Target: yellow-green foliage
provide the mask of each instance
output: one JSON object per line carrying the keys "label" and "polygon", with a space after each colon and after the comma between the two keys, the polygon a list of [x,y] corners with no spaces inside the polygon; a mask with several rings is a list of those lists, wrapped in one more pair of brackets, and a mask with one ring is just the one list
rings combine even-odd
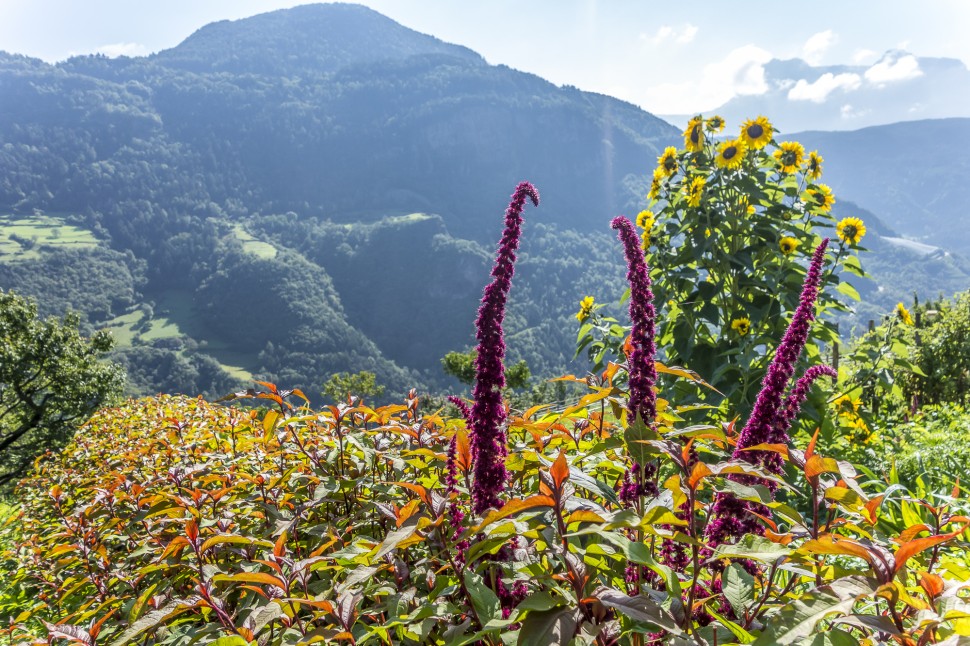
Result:
{"label": "yellow-green foliage", "polygon": [[98,241],[90,231],[66,223],[61,217],[36,215],[23,217],[11,215],[0,216],[0,255],[6,259],[24,260],[39,257],[39,247],[45,246],[58,247],[92,248],[98,245]]}

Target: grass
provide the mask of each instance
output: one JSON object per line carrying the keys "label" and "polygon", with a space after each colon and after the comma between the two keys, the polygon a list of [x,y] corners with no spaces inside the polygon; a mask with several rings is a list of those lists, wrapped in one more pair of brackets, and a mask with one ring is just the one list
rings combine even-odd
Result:
{"label": "grass", "polygon": [[233,229],[233,235],[242,245],[244,252],[254,255],[260,258],[267,259],[275,258],[278,253],[277,248],[271,244],[257,239],[251,234],[244,229],[241,224],[236,223]]}
{"label": "grass", "polygon": [[94,248],[100,243],[91,231],[67,223],[64,217],[51,215],[41,215],[21,216],[8,214],[0,216],[0,258],[6,261],[15,260],[29,260],[39,258],[42,247],[67,248]]}
{"label": "grass", "polygon": [[198,350],[218,361],[223,370],[235,378],[245,381],[252,381],[252,371],[256,363],[256,354],[239,351],[225,342],[208,338],[208,331],[193,308],[192,293],[186,290],[166,290],[155,295],[155,305],[152,318],[148,318],[145,310],[137,309],[105,323],[119,347],[130,347],[137,344],[149,344],[155,340],[185,336],[191,337],[199,343]]}

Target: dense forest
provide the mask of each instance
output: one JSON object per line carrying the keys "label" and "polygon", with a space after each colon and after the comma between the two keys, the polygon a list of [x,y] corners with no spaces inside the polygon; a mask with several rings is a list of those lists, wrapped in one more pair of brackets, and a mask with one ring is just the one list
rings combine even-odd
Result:
{"label": "dense forest", "polygon": [[[543,194],[542,207],[531,214],[508,322],[510,357],[526,360],[536,375],[550,375],[573,367],[575,293],[589,293],[602,302],[617,303],[624,291],[618,253],[606,240],[610,217],[642,209],[650,169],[665,146],[680,142],[681,130],[622,101],[565,87],[487,61],[465,48],[411,31],[370,10],[355,5],[312,5],[204,27],[175,48],[144,58],[75,57],[57,65],[0,52],[0,216],[7,226],[1,236],[0,287],[35,296],[46,315],[76,308],[89,330],[108,327],[119,342],[114,357],[127,366],[131,391],[222,394],[256,377],[316,392],[331,373],[369,369],[394,395],[413,385],[457,388],[441,371],[440,357],[473,344],[472,319],[509,185],[528,177]],[[870,265],[876,283],[858,286],[875,297],[845,325],[848,329],[920,288],[949,294],[964,286],[970,271],[957,256],[912,250],[872,238],[881,258]],[[57,245],[22,218],[35,217],[57,235],[81,229],[96,242],[86,246]],[[911,232],[878,224],[878,213],[865,215],[872,230],[892,239]],[[826,138],[823,153],[841,151],[841,140]],[[859,209],[841,199],[835,212],[855,215]],[[937,183],[952,182],[952,172],[926,175]],[[967,130],[970,122],[957,119],[948,127]],[[845,190],[864,207],[866,195]],[[925,190],[914,183],[899,190]]]}

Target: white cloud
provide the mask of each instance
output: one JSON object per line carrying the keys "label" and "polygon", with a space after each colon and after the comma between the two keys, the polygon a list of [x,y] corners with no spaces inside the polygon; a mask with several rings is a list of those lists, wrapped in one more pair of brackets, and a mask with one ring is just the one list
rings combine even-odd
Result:
{"label": "white cloud", "polygon": [[769,52],[754,45],[747,45],[731,51],[723,60],[706,65],[698,78],[680,83],[665,83],[646,88],[641,105],[652,112],[663,114],[679,114],[694,113],[719,107],[735,96],[764,94],[769,88],[765,78],[764,64],[773,58]]}
{"label": "white cloud", "polygon": [[150,53],[145,46],[138,43],[123,43],[117,43],[104,45],[96,49],[94,53],[103,54],[111,58],[122,56],[142,56]]}
{"label": "white cloud", "polygon": [[831,73],[826,73],[810,84],[806,79],[800,79],[788,92],[787,99],[794,101],[809,101],[817,103],[823,103],[831,93],[838,89],[849,91],[857,89],[861,84],[862,79],[858,74],[846,73],[835,75]]}
{"label": "white cloud", "polygon": [[676,38],[676,43],[685,44],[692,42],[698,31],[698,27],[688,23]]}
{"label": "white cloud", "polygon": [[853,63],[859,65],[864,64],[868,64],[874,61],[877,53],[875,51],[863,48],[859,48],[853,53],[852,58]]}
{"label": "white cloud", "polygon": [[644,33],[640,33],[640,39],[645,41],[653,45],[658,45],[668,40],[672,40],[679,44],[686,44],[692,42],[698,31],[698,27],[688,23],[679,29],[668,25],[664,25],[658,28],[652,36]]}
{"label": "white cloud", "polygon": [[804,43],[802,50],[802,57],[805,61],[814,66],[819,64],[828,48],[836,41],[836,34],[831,30],[825,30],[825,31],[814,34]]}
{"label": "white cloud", "polygon": [[879,85],[912,79],[921,76],[923,73],[915,56],[908,54],[887,54],[877,63],[866,70],[865,75],[866,80],[874,84]]}

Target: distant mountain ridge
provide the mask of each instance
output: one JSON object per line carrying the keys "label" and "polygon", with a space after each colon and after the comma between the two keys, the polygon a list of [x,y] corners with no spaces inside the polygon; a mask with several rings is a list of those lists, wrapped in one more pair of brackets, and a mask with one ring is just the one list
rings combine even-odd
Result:
{"label": "distant mountain ridge", "polygon": [[[765,92],[735,97],[710,113],[722,115],[731,123],[760,114],[770,115],[783,133],[808,130],[842,131],[907,121],[970,116],[970,71],[962,61],[950,58],[918,57],[903,50],[889,50],[872,65],[830,65],[814,66],[801,59],[771,60],[763,65]],[[681,117],[668,118],[679,123]]]}
{"label": "distant mountain ridge", "polygon": [[486,64],[481,56],[466,47],[446,43],[434,37],[411,30],[376,12],[354,4],[335,3],[326,5],[313,4],[278,10],[235,21],[221,21],[204,26],[174,48],[162,51],[148,58],[162,65],[200,73],[225,72],[237,74],[258,74],[270,76],[315,75],[334,72],[346,66],[405,59],[417,55],[441,55],[452,56],[470,64]]}

